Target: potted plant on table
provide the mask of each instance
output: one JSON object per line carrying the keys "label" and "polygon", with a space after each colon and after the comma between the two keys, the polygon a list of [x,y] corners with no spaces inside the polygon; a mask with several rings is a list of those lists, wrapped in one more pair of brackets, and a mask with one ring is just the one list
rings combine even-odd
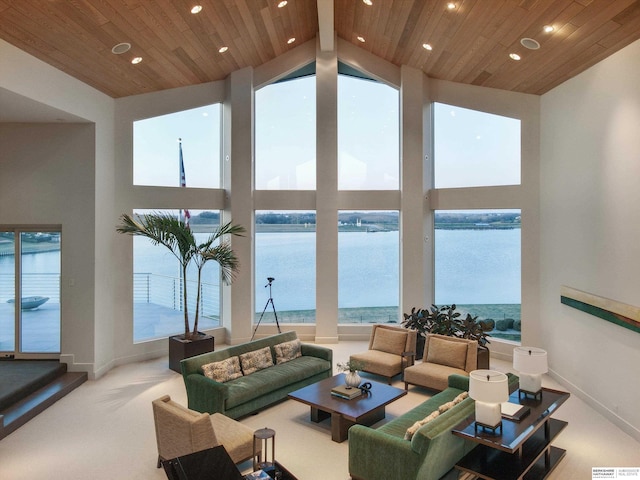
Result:
{"label": "potted plant on table", "polygon": [[337,368],[341,371],[346,373],[345,378],[345,382],[348,387],[358,387],[361,381],[361,377],[359,376],[358,371],[365,368],[365,364],[363,361],[351,359],[346,362],[342,363],[337,363]]}
{"label": "potted plant on table", "polygon": [[[172,370],[180,372],[179,362],[184,358],[213,350],[213,337],[197,331],[200,311],[201,279],[202,270],[207,262],[212,260],[219,263],[222,281],[230,285],[240,265],[229,241],[222,238],[226,235],[244,236],[245,228],[229,222],[214,230],[204,242],[197,243],[194,235],[187,223],[168,213],[153,213],[133,217],[127,214],[121,215],[121,223],[116,227],[119,233],[148,238],[155,245],[164,245],[178,260],[182,271],[183,284],[184,334],[169,338],[169,365]],[[196,267],[197,277],[197,289],[193,327],[191,328],[188,309],[187,272],[190,263]]]}

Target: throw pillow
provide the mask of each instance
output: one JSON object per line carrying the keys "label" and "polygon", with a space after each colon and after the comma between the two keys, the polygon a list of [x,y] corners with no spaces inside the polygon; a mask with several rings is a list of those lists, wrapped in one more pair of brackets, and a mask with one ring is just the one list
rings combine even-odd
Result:
{"label": "throw pillow", "polygon": [[430,337],[429,340],[427,358],[427,362],[440,364],[463,370],[465,369],[468,344],[463,342],[451,341],[435,337]]}
{"label": "throw pillow", "polygon": [[388,353],[400,355],[405,351],[405,349],[407,338],[407,333],[383,328],[376,328],[375,335],[372,346],[372,350],[382,351]]}
{"label": "throw pillow", "polygon": [[246,353],[239,356],[244,375],[248,375],[257,371],[273,366],[273,360],[269,346],[264,348]]}
{"label": "throw pillow", "polygon": [[291,341],[281,343],[274,346],[274,349],[276,357],[276,364],[285,363],[296,358],[301,357],[301,343],[299,339],[296,339]]}
{"label": "throw pillow", "polygon": [[468,397],[468,392],[462,392],[462,393],[455,397],[452,401],[442,404],[438,409],[439,413],[443,413],[450,409],[452,407],[459,403],[463,400]]}
{"label": "throw pillow", "polygon": [[203,365],[202,368],[204,375],[209,378],[222,383],[241,377],[243,375],[240,366],[239,358],[235,356],[221,361],[211,363]]}
{"label": "throw pillow", "polygon": [[437,409],[429,415],[423,419],[416,422],[410,427],[406,430],[404,437],[405,440],[411,440],[414,435],[420,427],[421,427],[432,420],[438,417],[440,413]]}

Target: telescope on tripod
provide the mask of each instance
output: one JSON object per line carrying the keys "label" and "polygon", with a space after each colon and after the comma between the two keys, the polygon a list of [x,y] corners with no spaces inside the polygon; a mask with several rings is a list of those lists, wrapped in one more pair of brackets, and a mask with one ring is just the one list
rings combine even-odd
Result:
{"label": "telescope on tripod", "polygon": [[257,323],[252,336],[250,340],[253,340],[260,324],[269,304],[271,304],[273,311],[277,328],[278,333],[281,333],[281,331],[275,307],[272,296],[272,282],[276,279],[272,277],[268,277],[267,280],[268,282],[265,288],[269,287],[269,298],[266,303],[263,310],[258,322]]}

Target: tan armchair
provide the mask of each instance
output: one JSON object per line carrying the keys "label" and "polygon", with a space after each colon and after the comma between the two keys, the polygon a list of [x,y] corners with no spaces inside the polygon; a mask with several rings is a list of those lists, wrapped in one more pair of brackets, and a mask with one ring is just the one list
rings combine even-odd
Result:
{"label": "tan armchair", "polygon": [[417,335],[417,331],[383,324],[374,324],[370,338],[369,349],[365,352],[351,355],[349,359],[362,362],[365,366],[362,371],[386,377],[389,385],[395,375],[401,374],[406,367],[414,364]]}
{"label": "tan armchair", "polygon": [[460,374],[468,377],[470,372],[477,369],[477,357],[478,341],[434,334],[428,334],[425,343],[423,361],[405,369],[404,373],[405,391],[409,384],[417,385],[440,391],[447,389],[449,374]]}
{"label": "tan armchair", "polygon": [[196,452],[216,446],[223,445],[235,464],[253,457],[253,430],[239,422],[218,413],[212,414],[196,412],[172,401],[169,396],[166,395],[152,402],[158,450],[158,469],[161,465],[161,461]]}

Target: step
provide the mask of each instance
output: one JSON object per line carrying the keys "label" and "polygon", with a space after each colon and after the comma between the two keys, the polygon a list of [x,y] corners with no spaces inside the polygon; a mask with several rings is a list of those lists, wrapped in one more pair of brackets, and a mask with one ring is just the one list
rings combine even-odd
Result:
{"label": "step", "polygon": [[67,372],[13,405],[0,412],[0,439],[2,439],[33,418],[86,381],[88,377],[86,372]]}

